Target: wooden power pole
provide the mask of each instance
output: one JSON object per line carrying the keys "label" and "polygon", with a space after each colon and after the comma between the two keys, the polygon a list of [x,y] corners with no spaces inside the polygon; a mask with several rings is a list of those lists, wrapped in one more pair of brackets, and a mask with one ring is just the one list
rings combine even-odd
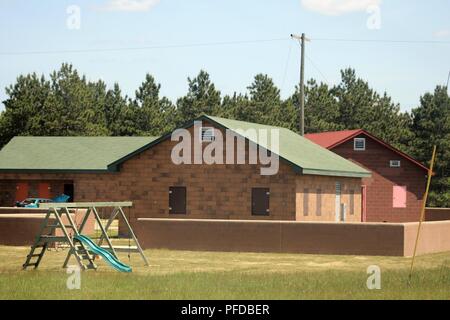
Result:
{"label": "wooden power pole", "polygon": [[305,63],[304,65],[305,55],[305,42],[310,40],[306,37],[304,33],[302,33],[301,36],[295,35],[296,34],[291,34],[291,38],[295,39],[299,41],[301,45],[301,60],[300,67],[299,102],[299,125],[300,133],[303,137],[305,133],[305,123],[304,106],[305,102],[304,93],[304,71]]}

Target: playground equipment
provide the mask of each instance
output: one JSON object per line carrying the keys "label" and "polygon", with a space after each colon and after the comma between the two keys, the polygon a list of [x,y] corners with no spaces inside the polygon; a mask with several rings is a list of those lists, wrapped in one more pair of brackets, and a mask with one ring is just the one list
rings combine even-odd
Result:
{"label": "playground equipment", "polygon": [[[135,252],[139,252],[146,266],[149,265],[142,249],[122,208],[133,206],[131,202],[87,202],[85,203],[49,203],[41,204],[40,208],[47,209],[47,212],[35,241],[23,265],[23,269],[30,267],[38,267],[50,243],[66,243],[69,247],[69,251],[63,265],[64,269],[67,266],[70,259],[73,255],[82,270],[91,269],[98,269],[94,261],[97,256],[101,256],[105,261],[118,271],[125,272],[131,272],[131,268],[119,261],[116,252],[122,251]],[[135,243],[135,247],[113,246],[110,238],[107,233],[112,223],[117,217],[121,218],[125,224],[131,237]],[[101,234],[97,243],[88,237],[81,234],[91,214],[93,214],[100,228]],[[112,208],[107,224],[103,227],[97,208]],[[78,229],[72,217],[75,209],[86,209],[81,223]],[[56,230],[61,230],[62,235],[56,235]],[[107,245],[102,246],[103,240],[106,240]],[[64,217],[66,217],[67,222],[63,221]]]}

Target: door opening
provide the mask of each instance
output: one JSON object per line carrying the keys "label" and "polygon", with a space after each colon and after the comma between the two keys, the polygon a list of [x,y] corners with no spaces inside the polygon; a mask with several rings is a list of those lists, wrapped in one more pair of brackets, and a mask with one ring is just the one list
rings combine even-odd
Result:
{"label": "door opening", "polygon": [[68,202],[74,202],[74,185],[73,183],[71,184],[64,184],[64,194],[70,197],[68,200]]}
{"label": "door opening", "polygon": [[18,182],[16,186],[15,201],[18,202],[25,200],[28,196],[28,190],[29,188],[28,183],[24,182]]}
{"label": "door opening", "polygon": [[39,198],[50,199],[51,197],[51,188],[49,183],[42,182],[44,183],[38,183],[38,196]]}

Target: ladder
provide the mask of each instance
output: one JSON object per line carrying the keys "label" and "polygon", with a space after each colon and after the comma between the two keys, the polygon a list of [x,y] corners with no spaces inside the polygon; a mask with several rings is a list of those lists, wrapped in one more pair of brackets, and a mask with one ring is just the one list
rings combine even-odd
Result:
{"label": "ladder", "polygon": [[[73,236],[80,235],[68,209],[52,207],[48,209],[45,217],[41,225],[40,230],[23,265],[23,269],[27,269],[29,267],[33,267],[36,269],[39,265],[50,244],[59,242],[67,243],[69,247],[69,255],[74,255],[79,266],[82,270],[91,269],[97,269],[94,259],[83,243],[73,239]],[[56,233],[57,229],[62,231],[62,236],[57,236]],[[68,224],[64,224],[63,219],[64,214],[66,216]],[[68,230],[71,230],[70,234]],[[66,265],[68,261],[64,264]]]}

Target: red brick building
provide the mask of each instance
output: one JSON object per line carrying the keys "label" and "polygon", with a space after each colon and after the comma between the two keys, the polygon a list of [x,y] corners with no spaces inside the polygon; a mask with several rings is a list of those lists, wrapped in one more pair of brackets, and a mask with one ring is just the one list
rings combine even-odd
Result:
{"label": "red brick building", "polygon": [[[289,130],[256,124],[214,117],[203,116],[196,121],[200,124],[200,132],[196,132],[194,121],[184,128],[191,134],[192,151],[197,141],[204,152],[221,132],[224,137],[228,129],[245,140],[245,164],[175,164],[171,155],[179,141],[172,141],[170,134],[157,138],[145,137],[16,137],[0,151],[0,206],[10,206],[16,201],[26,197],[51,196],[69,192],[74,201],[133,201],[134,206],[130,214],[132,222],[141,217],[170,218],[202,218],[223,219],[361,221],[361,179],[370,176],[369,171],[319,146]],[[279,151],[267,144],[262,148],[279,155],[279,169],[275,175],[261,175],[262,162],[260,156],[254,165],[249,162],[249,152],[256,146],[263,147],[252,139],[251,130],[276,129],[279,135]],[[341,213],[342,204],[348,209]],[[223,148],[224,154],[230,150]]]}
{"label": "red brick building", "polygon": [[362,221],[373,222],[405,222],[418,221],[426,184],[427,168],[416,160],[383,141],[363,130],[347,130],[349,131],[328,132],[306,135],[307,138],[321,146],[330,150],[341,156],[358,164],[372,172],[372,177],[364,178],[361,192],[362,198]]}

